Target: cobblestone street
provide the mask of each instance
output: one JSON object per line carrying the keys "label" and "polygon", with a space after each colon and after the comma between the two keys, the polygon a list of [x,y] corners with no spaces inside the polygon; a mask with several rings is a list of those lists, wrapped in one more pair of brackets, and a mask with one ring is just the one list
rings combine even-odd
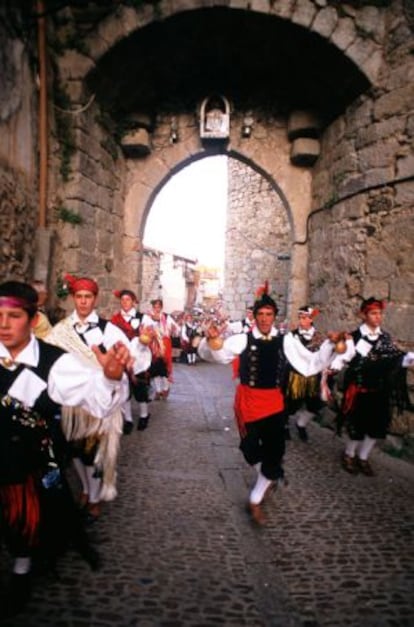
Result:
{"label": "cobblestone street", "polygon": [[[413,520],[414,466],[376,451],[371,458],[376,477],[346,475],[339,463],[343,442],[330,430],[311,423],[309,443],[303,444],[293,432],[287,451],[285,467],[289,484],[274,491],[265,506],[270,523],[262,529],[253,526],[244,508],[253,472],[245,463],[238,449],[238,438],[232,416],[233,384],[230,367],[199,363],[194,367],[175,364],[175,380],[169,400],[152,402],[149,429],[123,437],[119,465],[119,497],[104,507],[103,515],[91,531],[102,555],[103,567],[95,573],[73,552],[61,561],[57,577],[37,578],[33,598],[27,610],[16,618],[1,623],[10,627],[213,627],[217,625],[240,627],[363,627],[414,627],[414,559]],[[4,581],[6,557],[3,550],[0,574]]]}

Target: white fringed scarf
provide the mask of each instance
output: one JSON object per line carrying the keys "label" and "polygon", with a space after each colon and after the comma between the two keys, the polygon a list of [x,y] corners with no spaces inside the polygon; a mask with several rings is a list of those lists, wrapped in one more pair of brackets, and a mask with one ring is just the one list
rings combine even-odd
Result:
{"label": "white fringed scarf", "polygon": [[[80,407],[62,406],[62,429],[66,439],[70,441],[78,440],[89,437],[95,438],[97,442],[97,449],[94,464],[102,473],[102,485],[100,499],[104,501],[111,501],[117,496],[116,481],[117,474],[116,469],[122,431],[122,416],[120,408],[102,419],[97,418]],[[72,320],[66,317],[54,327],[45,339],[48,343],[53,344],[88,361],[88,363],[100,368],[94,353],[81,339],[74,329]]]}

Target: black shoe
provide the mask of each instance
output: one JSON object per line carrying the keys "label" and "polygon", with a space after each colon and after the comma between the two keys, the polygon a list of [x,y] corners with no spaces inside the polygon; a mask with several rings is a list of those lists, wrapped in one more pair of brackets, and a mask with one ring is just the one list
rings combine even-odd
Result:
{"label": "black shoe", "polygon": [[369,476],[375,476],[375,474],[368,460],[362,460],[358,458],[357,461],[358,467],[361,473],[362,472],[364,475]]}
{"label": "black shoe", "polygon": [[342,455],[341,462],[342,466],[347,473],[355,475],[359,473],[359,467],[356,458],[350,456],[345,453]]}
{"label": "black shoe", "polygon": [[32,586],[32,578],[31,573],[21,575],[13,573],[9,582],[6,592],[5,598],[2,600],[0,612],[0,618],[9,618],[14,616],[24,610],[30,599]]}
{"label": "black shoe", "polygon": [[297,432],[300,440],[303,442],[308,442],[308,434],[306,429],[307,428],[296,425]]}
{"label": "black shoe", "polygon": [[144,430],[147,428],[150,415],[147,415],[149,416],[139,418],[137,426],[137,430],[140,431]]}
{"label": "black shoe", "polygon": [[126,435],[130,435],[133,430],[134,425],[132,421],[124,421],[123,428],[123,434]]}

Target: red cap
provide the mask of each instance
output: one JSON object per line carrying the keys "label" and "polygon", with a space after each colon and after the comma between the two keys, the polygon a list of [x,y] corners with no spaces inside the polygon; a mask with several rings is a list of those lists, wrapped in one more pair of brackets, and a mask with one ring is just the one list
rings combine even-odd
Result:
{"label": "red cap", "polygon": [[95,295],[97,295],[99,291],[98,284],[92,279],[85,277],[78,278],[73,276],[69,274],[64,275],[64,280],[67,285],[69,292],[73,294],[79,291],[83,290],[92,292]]}

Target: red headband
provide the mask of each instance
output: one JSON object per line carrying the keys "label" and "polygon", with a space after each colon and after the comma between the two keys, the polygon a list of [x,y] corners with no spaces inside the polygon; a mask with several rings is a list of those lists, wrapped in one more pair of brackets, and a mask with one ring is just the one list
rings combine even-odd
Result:
{"label": "red headband", "polygon": [[133,300],[137,302],[138,299],[137,298],[135,294],[132,290],[124,289],[122,290],[115,290],[113,291],[113,295],[117,298],[122,298],[122,296],[126,295],[130,296]]}
{"label": "red headband", "polygon": [[68,287],[70,293],[73,294],[79,291],[83,290],[91,292],[95,295],[97,295],[99,290],[97,283],[93,280],[85,277],[77,278],[69,274],[64,275],[64,280]]}
{"label": "red headband", "polygon": [[381,311],[385,309],[385,303],[382,301],[377,300],[379,301],[371,301],[361,306],[361,312],[365,314],[371,311],[376,309],[380,309]]}
{"label": "red headband", "polygon": [[0,296],[0,307],[17,308],[21,308],[32,307],[36,305],[20,297],[14,296]]}

